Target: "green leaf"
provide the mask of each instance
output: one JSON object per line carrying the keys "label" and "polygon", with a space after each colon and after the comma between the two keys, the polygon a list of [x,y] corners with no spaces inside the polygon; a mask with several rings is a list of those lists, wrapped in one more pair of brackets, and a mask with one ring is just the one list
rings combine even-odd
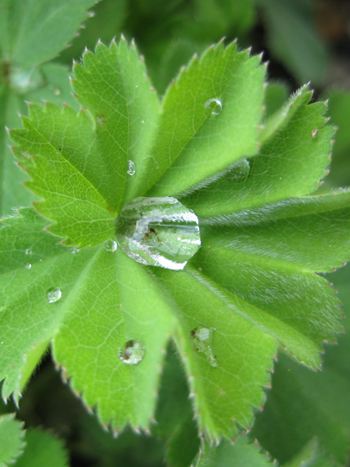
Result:
{"label": "green leaf", "polygon": [[258,133],[258,124],[262,114],[263,86],[265,70],[257,56],[250,57],[248,52],[238,52],[236,45],[232,44],[226,47],[220,43],[208,49],[200,58],[195,57],[170,86],[162,102],[162,113],[156,141],[152,151],[152,156],[149,160],[148,172],[140,180],[138,193],[143,194],[147,188],[149,194],[156,196],[177,195],[213,176],[244,156],[257,153]]}
{"label": "green leaf", "polygon": [[[62,316],[59,306],[48,303],[47,294],[51,287],[60,287],[65,295],[80,276],[81,269],[89,255],[89,251],[76,255],[71,254],[70,250],[57,245],[58,239],[47,235],[42,230],[46,223],[29,209],[22,210],[18,217],[6,218],[1,221],[0,238],[0,285],[0,325],[1,329],[0,354],[0,380],[5,379],[2,388],[3,398],[7,399],[13,392],[15,400],[19,398],[23,386],[29,377],[28,372],[36,366],[47,346],[48,341],[52,338],[59,326]],[[62,271],[66,271],[64,277]]]}
{"label": "green leaf", "polygon": [[324,103],[320,102],[310,104],[311,94],[307,87],[303,87],[276,113],[270,117],[262,134],[263,144],[257,156],[248,160],[249,164],[249,171],[246,177],[242,179],[235,177],[236,169],[234,165],[215,182],[208,185],[208,189],[195,192],[184,198],[184,204],[190,207],[201,217],[208,217],[214,215],[227,215],[233,212],[256,207],[290,197],[304,195],[314,191],[318,188],[321,179],[325,176],[330,160],[331,147],[334,131],[332,127],[326,125],[325,113],[326,107]]}
{"label": "green leaf", "polygon": [[309,441],[301,451],[289,461],[282,467],[298,467],[306,465],[309,467],[340,467],[340,464],[335,461],[332,457],[325,453],[323,449],[319,445],[317,438],[314,438]]}
{"label": "green leaf", "polygon": [[61,441],[52,435],[40,429],[29,429],[26,434],[26,446],[23,453],[13,466],[18,467],[36,467],[40,466],[61,467],[68,467],[68,456]]}
{"label": "green leaf", "polygon": [[343,186],[349,183],[350,179],[349,159],[350,153],[350,139],[348,127],[350,116],[350,95],[349,91],[333,90],[329,92],[329,112],[333,123],[337,126],[337,130],[331,169],[329,180],[337,186]]}
{"label": "green leaf", "polygon": [[300,82],[311,81],[319,85],[323,84],[326,77],[328,61],[328,55],[326,46],[319,35],[314,25],[315,21],[311,7],[312,2],[298,1],[291,2],[288,0],[257,0],[257,4],[261,6],[263,15],[266,25],[269,48],[277,59],[279,59]]}
{"label": "green leaf", "polygon": [[88,17],[87,10],[96,3],[96,0],[75,0],[73,4],[68,0],[61,0],[58,4],[57,0],[3,0],[0,9],[0,50],[5,60],[12,62],[23,67],[34,67],[55,57],[68,43],[73,37],[80,24]]}
{"label": "green leaf", "polygon": [[6,133],[5,127],[18,126],[20,121],[17,113],[20,111],[20,99],[5,89],[0,89],[0,185],[0,214],[9,214],[11,207],[27,205],[33,198],[29,192],[23,188],[23,183],[26,177],[24,173],[19,170],[9,149],[9,140]]}
{"label": "green leaf", "polygon": [[25,446],[24,437],[23,424],[19,421],[15,420],[13,414],[0,415],[0,467],[5,467],[8,465],[13,463],[21,454]]}
{"label": "green leaf", "polygon": [[19,125],[20,119],[18,113],[26,113],[26,107],[23,100],[44,100],[52,102],[60,102],[64,101],[74,104],[68,78],[68,71],[66,67],[58,64],[51,63],[42,66],[39,73],[40,79],[36,87],[25,90],[23,94],[17,95],[14,89],[5,86],[0,93],[0,123],[3,128],[0,133],[0,150],[1,154],[0,163],[0,213],[3,215],[10,214],[11,208],[30,205],[34,198],[33,194],[24,188],[24,183],[27,178],[23,172],[17,166],[9,148],[10,142],[5,131],[6,126],[11,128]]}
{"label": "green leaf", "polygon": [[273,465],[259,449],[258,446],[249,443],[243,435],[232,444],[227,441],[223,442],[217,447],[210,447],[209,445],[205,445],[202,449],[198,457],[192,466],[194,467],[267,467]]}
{"label": "green leaf", "polygon": [[275,81],[277,82],[270,82],[266,89],[266,103],[265,101],[266,109],[265,113],[267,117],[268,117],[277,112],[288,99],[289,90],[287,85],[281,82]]}
{"label": "green leaf", "polygon": [[[97,251],[75,285],[73,293],[62,304],[66,309],[66,319],[54,341],[53,349],[55,360],[71,377],[70,385],[83,399],[88,406],[97,406],[97,413],[101,421],[105,424],[111,423],[114,430],[120,430],[128,423],[133,427],[147,429],[154,412],[159,376],[167,342],[174,328],[174,319],[167,303],[162,296],[160,287],[146,269],[120,253],[113,254],[102,249]],[[126,344],[131,341],[137,341],[143,346],[145,354],[140,365],[125,365],[121,360]]]}
{"label": "green leaf", "polygon": [[267,404],[263,413],[258,415],[253,434],[257,436],[262,446],[282,463],[291,460],[312,438],[317,438],[323,454],[331,460],[324,465],[346,465],[349,458],[350,420],[350,370],[349,359],[350,343],[349,332],[350,326],[349,265],[331,276],[340,291],[340,297],[346,305],[346,324],[347,334],[340,337],[338,345],[327,349],[322,373],[314,373],[297,365],[286,358],[282,358],[276,367],[272,382],[272,390],[268,398]]}
{"label": "green leaf", "polygon": [[128,160],[135,164],[137,173],[141,178],[144,174],[150,154],[151,145],[158,120],[159,106],[157,96],[147,77],[145,68],[133,43],[130,47],[123,38],[118,45],[113,41],[109,48],[98,42],[95,53],[86,52],[83,57],[83,63],[75,66],[73,83],[74,89],[81,104],[87,107],[93,115],[96,127],[95,131],[98,142],[100,165],[104,166],[107,175],[104,183],[109,197],[108,201],[111,207],[118,211],[125,197],[130,198],[133,193],[136,180],[128,175]]}
{"label": "green leaf", "polygon": [[[269,384],[269,372],[276,350],[276,342],[242,314],[236,304],[228,299],[215,284],[200,273],[188,267],[185,272],[176,272],[176,279],[171,272],[159,269],[155,272],[162,282],[164,288],[169,291],[176,304],[175,313],[180,326],[176,335],[176,342],[188,376],[194,405],[195,414],[198,420],[200,431],[206,431],[213,440],[228,434],[232,436],[238,430],[232,423],[232,415],[240,426],[249,427],[253,418],[252,406],[258,409],[264,402],[264,395],[260,388]],[[196,333],[201,331],[209,333],[209,339],[204,339],[202,345]],[[244,365],[241,363],[244,354]]]}
{"label": "green leaf", "polygon": [[93,9],[93,13],[86,23],[86,27],[80,29],[78,33],[72,42],[71,46],[62,51],[59,58],[68,64],[72,64],[72,60],[80,56],[83,52],[85,47],[92,48],[94,47],[98,38],[105,43],[110,42],[113,38],[119,36],[124,27],[126,18],[130,19],[135,15],[131,15],[127,7],[133,8],[133,13],[136,11],[134,5],[129,5],[127,0],[104,0],[98,2]]}
{"label": "green leaf", "polygon": [[239,255],[250,257],[251,261],[259,263],[263,262],[269,266],[285,268],[302,272],[329,272],[343,265],[349,260],[350,240],[350,190],[342,190],[320,195],[288,199],[275,204],[269,204],[257,209],[240,211],[226,217],[213,217],[203,222],[202,236],[211,246],[232,250]]}
{"label": "green leaf", "polygon": [[[258,58],[237,50],[237,46],[219,44],[208,49],[199,60],[195,58],[170,87],[159,109],[157,97],[153,92],[135,48],[122,41],[107,47],[98,43],[95,53],[85,52],[83,62],[75,66],[73,86],[83,108],[78,114],[69,107],[32,105],[23,129],[13,131],[16,157],[31,178],[28,184],[41,199],[34,206],[48,221],[28,210],[11,219],[6,219],[0,233],[3,255],[0,259],[0,304],[4,304],[0,325],[4,337],[0,365],[4,396],[18,395],[50,341],[55,362],[87,407],[94,408],[100,421],[116,432],[129,424],[133,428],[148,431],[154,414],[163,359],[169,340],[173,339],[183,362],[200,433],[211,441],[233,436],[252,425],[255,409],[262,408],[278,346],[313,369],[319,367],[323,340],[333,340],[339,330],[339,301],[326,280],[313,272],[328,271],[347,260],[349,192],[300,198],[317,188],[326,168],[333,129],[325,125],[324,103],[309,104],[311,93],[303,87],[283,108],[268,119],[263,133],[258,127],[263,116],[264,70]],[[201,248],[182,271],[150,267],[151,262],[133,250],[135,240],[141,254],[150,244],[158,256],[166,250],[177,259],[189,219],[197,230],[197,216],[186,208],[196,206],[201,232],[195,231],[196,246],[201,235]],[[177,202],[170,195],[194,191],[184,199],[186,207],[177,218],[180,239],[174,234],[174,217],[165,217],[160,199],[133,200],[137,194],[164,195],[166,204]],[[229,183],[234,196],[214,188],[229,167],[238,183]],[[194,425],[183,415],[178,433],[171,433],[177,447]],[[119,247],[115,239],[121,222],[126,224]],[[30,269],[24,251],[34,245]],[[213,193],[213,203],[204,203],[205,195]],[[132,226],[126,213],[135,209]],[[81,252],[63,246],[68,245],[81,246]],[[167,235],[158,237],[160,224]],[[48,234],[42,229],[51,220]],[[164,246],[164,237],[173,239]]]}
{"label": "green leaf", "polygon": [[15,151],[18,155],[19,164],[29,173],[33,180],[27,182],[27,186],[44,199],[37,204],[38,211],[57,222],[50,227],[51,231],[65,237],[67,243],[77,245],[93,245],[102,241],[112,235],[114,230],[114,218],[109,208],[104,189],[108,172],[108,168],[101,163],[96,171],[96,153],[98,149],[93,122],[87,112],[77,112],[69,107],[61,108],[52,104],[38,105],[33,103],[29,109],[29,118],[23,117],[24,129],[11,131],[11,136],[17,144]]}
{"label": "green leaf", "polygon": [[153,428],[152,433],[164,441],[165,449],[166,462],[169,467],[181,467],[190,465],[197,454],[200,442],[196,422],[193,417],[193,413],[186,376],[179,357],[175,349],[171,346],[165,361],[159,394],[159,400],[156,415],[156,423]]}

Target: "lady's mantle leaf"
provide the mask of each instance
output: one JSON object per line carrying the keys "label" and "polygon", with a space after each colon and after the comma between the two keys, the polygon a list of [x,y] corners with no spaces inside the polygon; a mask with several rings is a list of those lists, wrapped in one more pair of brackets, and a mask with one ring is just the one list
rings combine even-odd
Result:
{"label": "lady's mantle leaf", "polygon": [[267,467],[275,465],[262,453],[257,445],[249,443],[247,439],[242,436],[233,443],[227,441],[223,442],[217,447],[212,447],[207,445],[203,446],[201,451],[192,467]]}
{"label": "lady's mantle leaf", "polygon": [[25,442],[26,440],[26,446],[23,454],[19,457],[14,466],[15,467],[36,467],[40,466],[61,467],[68,467],[68,455],[61,441],[52,435],[44,431],[37,429],[29,429],[26,433]]}
{"label": "lady's mantle leaf", "polygon": [[177,195],[192,188],[209,177],[213,177],[244,156],[256,154],[258,147],[258,125],[262,115],[263,105],[265,68],[260,62],[260,58],[256,56],[250,57],[249,51],[239,52],[235,43],[225,47],[222,42],[208,49],[200,58],[194,57],[187,68],[183,69],[168,89],[162,103],[162,112],[156,141],[152,151],[152,157],[149,161],[149,172],[140,182],[139,193],[144,194],[146,187],[152,195],[161,196]]}
{"label": "lady's mantle leaf", "polygon": [[215,215],[226,215],[236,211],[261,206],[267,203],[275,202],[286,198],[308,194],[318,188],[320,181],[326,174],[326,170],[330,162],[331,147],[334,130],[331,126],[327,126],[325,117],[326,105],[322,102],[310,103],[312,94],[307,87],[303,87],[294,95],[283,108],[269,118],[261,135],[262,145],[258,155],[248,161],[247,173],[245,177],[237,177],[237,166],[234,165],[206,190],[197,191],[183,199],[184,204],[194,209],[197,214],[203,217],[207,217]]}
{"label": "lady's mantle leaf", "polygon": [[0,48],[5,59],[12,62],[28,68],[36,66],[53,58],[61,51],[74,36],[82,21],[88,17],[87,10],[95,4],[97,0],[59,0],[2,0],[0,7]]}
{"label": "lady's mantle leaf", "polygon": [[[117,431],[127,424],[147,430],[152,419],[163,357],[169,338],[173,338],[186,368],[198,426],[210,439],[233,436],[239,427],[250,427],[254,409],[264,404],[263,386],[269,385],[269,374],[278,345],[309,366],[318,367],[322,341],[331,339],[338,330],[339,302],[325,280],[314,273],[328,271],[348,259],[348,192],[298,199],[314,190],[325,172],[333,129],[325,126],[324,104],[309,104],[310,93],[304,88],[267,122],[264,132],[257,132],[262,110],[264,68],[258,59],[223,43],[208,49],[201,59],[195,59],[170,87],[160,109],[136,50],[123,40],[108,47],[98,43],[95,53],[86,52],[82,64],[75,66],[73,86],[85,109],[78,114],[67,108],[32,106],[23,129],[13,132],[18,160],[31,177],[30,188],[43,198],[35,207],[54,223],[49,229],[71,245],[94,246],[75,254],[56,244],[56,239],[41,232],[44,221],[30,211],[7,221],[0,233],[3,237],[3,272],[0,278],[5,353],[0,353],[5,398],[13,391],[17,397],[33,366],[51,340],[55,359],[72,386],[89,407],[95,407],[100,420]],[[126,201],[140,194],[172,195],[186,192],[185,204],[200,214],[202,248],[182,272],[142,266],[125,256],[114,240],[115,220]],[[26,267],[25,250],[32,242],[38,251],[31,268]],[[227,182],[227,169],[240,179]],[[50,303],[50,293],[54,293],[55,303]],[[325,254],[318,258],[317,247]],[[257,155],[259,140],[263,146]]]}
{"label": "lady's mantle leaf", "polygon": [[129,47],[124,40],[117,45],[113,42],[109,48],[99,43],[95,54],[88,52],[84,54],[83,63],[75,66],[74,87],[81,102],[89,108],[89,113],[84,110],[78,113],[67,107],[61,108],[51,104],[45,106],[31,105],[28,118],[23,118],[24,129],[12,131],[12,137],[17,145],[15,150],[20,164],[32,177],[29,187],[44,199],[37,207],[40,212],[56,223],[49,230],[66,239],[67,243],[79,246],[94,245],[112,236],[114,228],[114,220],[124,200],[127,180],[132,178],[128,173],[128,160],[136,165],[136,174],[142,176],[143,166],[147,158],[149,145],[158,116],[158,99],[146,78],[144,66],[137,55],[135,47]]}
{"label": "lady's mantle leaf", "polygon": [[25,445],[24,438],[23,424],[15,419],[13,414],[0,415],[0,467],[5,467],[16,460],[21,454],[23,450]]}

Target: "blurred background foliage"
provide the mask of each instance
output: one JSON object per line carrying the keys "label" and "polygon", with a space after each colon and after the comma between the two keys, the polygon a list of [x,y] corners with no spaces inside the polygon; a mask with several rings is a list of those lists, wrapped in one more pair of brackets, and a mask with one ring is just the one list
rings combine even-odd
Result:
{"label": "blurred background foliage", "polygon": [[[269,78],[272,83],[267,89],[267,112],[274,112],[301,83],[311,81],[317,97],[329,99],[329,111],[332,121],[338,128],[330,174],[325,181],[326,188],[350,185],[350,2],[346,0],[101,0],[92,10],[96,13],[88,19],[69,46],[52,62],[43,65],[39,71],[30,71],[23,82],[23,70],[12,76],[11,85],[14,91],[6,111],[0,112],[0,144],[6,149],[4,126],[17,126],[18,111],[25,112],[24,99],[39,100],[73,101],[68,86],[68,70],[73,60],[78,60],[85,47],[93,48],[98,39],[107,42],[123,33],[128,38],[134,38],[146,61],[153,82],[161,95],[179,69],[195,53],[199,53],[210,44],[224,37],[227,42],[237,38],[241,47],[252,46],[254,54],[264,52],[264,58],[269,61]],[[71,465],[110,467],[114,466],[145,467],[169,466],[184,467],[189,466],[197,452],[199,443],[185,379],[175,351],[170,347],[163,379],[154,429],[151,434],[136,434],[128,431],[115,437],[108,428],[102,429],[95,417],[88,413],[55,371],[49,358],[45,359],[27,388],[19,410],[19,417],[29,427],[49,430],[63,441],[71,456]],[[350,465],[350,269],[349,265],[331,276],[345,305],[345,327],[347,331],[336,346],[328,346],[324,361],[324,372],[313,373],[281,355],[277,363],[265,410],[257,415],[257,421],[249,437],[257,438],[262,448],[281,464],[292,466],[327,466]],[[7,200],[3,212],[24,201],[20,191],[16,199]],[[0,413],[15,412],[15,406],[2,406]],[[0,81],[0,105],[3,98]]]}

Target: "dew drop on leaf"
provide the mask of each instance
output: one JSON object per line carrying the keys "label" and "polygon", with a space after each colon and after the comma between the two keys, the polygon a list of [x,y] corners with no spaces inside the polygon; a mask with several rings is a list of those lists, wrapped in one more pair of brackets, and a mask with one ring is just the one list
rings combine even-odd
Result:
{"label": "dew drop on leaf", "polygon": [[222,100],[218,98],[209,98],[205,103],[205,108],[210,110],[212,116],[218,116],[221,112],[223,107]]}
{"label": "dew drop on leaf", "polygon": [[26,271],[27,270],[31,270],[32,268],[32,264],[30,263],[26,263],[25,266]]}
{"label": "dew drop on leaf", "polygon": [[312,138],[316,138],[318,134],[318,129],[316,128],[314,128],[311,133]]}
{"label": "dew drop on leaf", "polygon": [[194,212],[187,208],[176,199],[172,197],[139,197],[124,207],[117,221],[116,229],[118,242],[121,248],[128,256],[141,264],[160,267],[173,270],[181,270],[198,250],[201,244],[198,218]]}
{"label": "dew drop on leaf", "polygon": [[27,248],[25,251],[25,255],[30,256],[32,255],[32,249],[31,248]]}
{"label": "dew drop on leaf", "polygon": [[106,240],[104,243],[104,249],[108,252],[109,252],[113,253],[117,251],[118,247],[118,245],[116,241],[114,240]]}
{"label": "dew drop on leaf", "polygon": [[119,354],[119,358],[124,364],[129,365],[136,365],[140,363],[143,359],[145,354],[145,350],[143,346],[139,341],[134,340],[130,340],[126,342],[123,350]]}
{"label": "dew drop on leaf", "polygon": [[251,170],[251,166],[249,160],[245,159],[243,159],[237,163],[233,165],[228,173],[228,178],[232,181],[238,182],[242,182],[246,181],[249,176]]}
{"label": "dew drop on leaf", "polygon": [[43,84],[43,78],[39,70],[34,68],[26,69],[14,66],[10,70],[10,75],[9,77],[10,85],[18,94],[23,94],[38,88]]}
{"label": "dew drop on leaf", "polygon": [[72,247],[70,250],[70,253],[74,255],[78,254],[80,251],[80,249],[76,247]]}
{"label": "dew drop on leaf", "polygon": [[49,304],[52,304],[58,302],[62,297],[62,291],[60,288],[56,287],[57,288],[50,288],[47,293],[47,299]]}
{"label": "dew drop on leaf", "polygon": [[136,173],[136,167],[135,163],[131,160],[128,160],[128,165],[127,174],[130,176],[134,176]]}
{"label": "dew drop on leaf", "polygon": [[61,92],[62,91],[58,88],[54,88],[53,90],[53,94],[56,96],[60,96]]}
{"label": "dew drop on leaf", "polygon": [[205,327],[199,327],[191,330],[191,335],[195,349],[199,352],[204,354],[209,364],[214,368],[218,366],[217,361],[212,349],[211,344],[213,330]]}

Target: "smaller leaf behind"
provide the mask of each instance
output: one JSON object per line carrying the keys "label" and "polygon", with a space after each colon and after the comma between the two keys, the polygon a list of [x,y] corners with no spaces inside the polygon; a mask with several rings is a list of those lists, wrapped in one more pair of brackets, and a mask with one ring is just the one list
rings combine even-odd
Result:
{"label": "smaller leaf behind", "polygon": [[88,18],[87,10],[95,4],[97,0],[62,0],[58,2],[54,0],[2,0],[0,7],[0,48],[5,59],[24,67],[33,67],[50,60],[58,54],[74,36],[82,21]]}
{"label": "smaller leaf behind", "polygon": [[0,415],[0,467],[5,467],[14,462],[21,454],[25,446],[23,425],[24,424],[14,418],[14,414],[6,414],[4,415]]}
{"label": "smaller leaf behind", "polygon": [[68,467],[68,454],[60,440],[51,434],[39,429],[29,429],[26,433],[26,446],[22,455],[17,460],[14,465],[14,467],[36,467],[40,466],[61,467]]}
{"label": "smaller leaf behind", "polygon": [[204,445],[192,467],[269,467],[274,465],[259,448],[256,444],[249,443],[249,442],[243,435],[232,443],[225,441],[221,442],[219,446],[215,447]]}

